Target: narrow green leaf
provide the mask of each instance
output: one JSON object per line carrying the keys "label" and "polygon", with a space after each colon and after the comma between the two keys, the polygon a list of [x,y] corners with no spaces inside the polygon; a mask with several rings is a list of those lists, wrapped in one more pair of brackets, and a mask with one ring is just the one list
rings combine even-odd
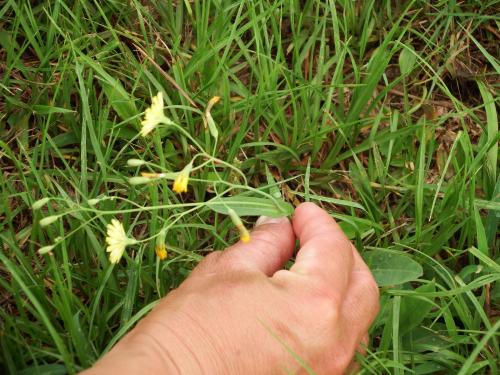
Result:
{"label": "narrow green leaf", "polygon": [[416,237],[419,241],[422,233],[423,225],[424,199],[425,173],[426,175],[426,150],[427,134],[424,119],[423,126],[421,130],[420,140],[420,144],[418,152],[418,157],[415,174],[415,187],[415,215]]}
{"label": "narrow green leaf", "polygon": [[500,201],[498,200],[494,201],[490,201],[479,199],[474,199],[474,202],[477,207],[482,209],[486,209],[496,211],[500,211]]}
{"label": "narrow green leaf", "polygon": [[309,158],[306,170],[304,181],[305,201],[308,202],[310,201],[310,176],[311,162],[311,158]]}
{"label": "narrow green leaf", "polygon": [[293,206],[286,202],[279,200],[273,200],[264,198],[260,198],[243,196],[236,196],[232,197],[217,198],[206,203],[207,206],[214,211],[219,213],[228,214],[228,208],[232,209],[240,216],[261,216],[261,215],[273,217],[289,216],[293,214]]}
{"label": "narrow green leaf", "polygon": [[208,127],[211,135],[216,139],[218,138],[218,130],[216,125],[214,121],[212,116],[211,116],[210,112],[206,112],[205,115],[207,122]]}
{"label": "narrow green leaf", "polygon": [[110,104],[122,120],[128,120],[138,115],[138,112],[134,102],[128,93],[123,87],[120,81],[114,78],[103,69],[102,66],[87,56],[81,54],[80,58],[94,70],[99,78],[102,87]]}
{"label": "narrow green leaf", "polygon": [[497,334],[500,327],[500,319],[495,324],[495,325],[490,328],[483,337],[478,343],[458,373],[458,375],[464,375],[472,373],[470,370],[480,352],[481,352],[488,341]]}
{"label": "narrow green leaf", "polygon": [[267,183],[270,187],[269,188],[269,192],[274,198],[278,199],[282,199],[281,191],[277,185],[275,180],[269,169],[268,165],[266,163],[265,168]]}
{"label": "narrow green leaf", "polygon": [[33,108],[34,113],[44,115],[48,114],[65,113],[72,113],[76,112],[74,110],[58,107],[46,105],[34,105]]}
{"label": "narrow green leaf", "polygon": [[492,268],[494,271],[499,273],[500,275],[500,265],[492,259],[489,257],[482,251],[474,247],[472,247],[467,250],[471,253],[483,263],[488,267]]}
{"label": "narrow green leaf", "polygon": [[[360,204],[356,202],[352,201],[334,198],[322,196],[314,194],[309,194],[309,200],[314,201],[324,202],[331,203],[336,205],[350,207],[362,210],[366,212],[366,209]],[[305,193],[295,192],[293,194],[304,198],[306,197]]]}
{"label": "narrow green leaf", "polygon": [[[477,81],[478,86],[483,100],[486,114],[487,125],[486,130],[488,143],[492,142],[497,137],[498,131],[498,118],[496,109],[495,100],[491,92],[487,88],[483,82]],[[488,150],[486,158],[487,160],[487,165],[486,165],[488,173],[491,177],[491,179],[495,184],[498,165],[497,163],[498,151],[498,143],[494,142],[492,147]]]}
{"label": "narrow green leaf", "polygon": [[474,219],[476,228],[477,244],[478,248],[483,254],[487,255],[489,254],[488,243],[484,226],[482,220],[481,216],[477,207],[478,206],[474,206]]}
{"label": "narrow green leaf", "polygon": [[[400,324],[400,320],[401,296],[394,296],[393,300],[392,321],[392,329],[393,351],[393,359],[394,363],[399,363],[400,353],[399,347],[400,345],[400,336],[399,332]],[[402,373],[401,368],[395,366],[394,370],[394,374],[398,375]]]}

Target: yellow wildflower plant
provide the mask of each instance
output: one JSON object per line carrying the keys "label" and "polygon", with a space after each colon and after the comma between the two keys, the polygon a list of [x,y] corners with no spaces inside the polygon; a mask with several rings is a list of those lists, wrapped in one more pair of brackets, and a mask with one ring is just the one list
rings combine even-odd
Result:
{"label": "yellow wildflower plant", "polygon": [[152,97],[151,102],[151,107],[147,108],[144,114],[144,118],[141,122],[142,127],[140,131],[140,135],[144,137],[157,127],[157,125],[161,123],[170,124],[172,121],[164,115],[163,106],[164,105],[163,96],[162,92],[158,92],[158,94]]}
{"label": "yellow wildflower plant", "polygon": [[120,221],[116,219],[112,219],[110,224],[107,225],[107,235],[106,239],[107,247],[106,251],[110,253],[109,256],[110,262],[115,264],[119,262],[125,250],[126,246],[135,244],[138,241],[133,238],[128,237],[124,229],[123,225]]}
{"label": "yellow wildflower plant", "polygon": [[177,193],[183,193],[187,192],[187,187],[189,180],[189,176],[193,166],[190,162],[182,171],[180,171],[174,181],[172,190]]}

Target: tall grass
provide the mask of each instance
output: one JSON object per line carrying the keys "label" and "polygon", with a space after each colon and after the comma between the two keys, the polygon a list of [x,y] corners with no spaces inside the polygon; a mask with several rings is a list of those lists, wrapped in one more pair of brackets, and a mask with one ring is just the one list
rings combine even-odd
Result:
{"label": "tall grass", "polygon": [[[5,373],[73,373],[89,366],[155,305],[157,300],[182,281],[205,253],[230,245],[238,237],[228,217],[200,204],[222,194],[221,180],[230,186],[225,196],[240,196],[247,191],[295,204],[305,200],[321,204],[337,219],[373,269],[382,290],[381,311],[372,329],[368,355],[361,359],[364,374],[498,373],[499,258],[497,228],[500,207],[498,169],[498,24],[498,1],[351,1],[346,0],[264,1],[26,1],[7,0],[0,4],[0,245],[0,365]],[[219,162],[192,175],[189,195],[175,195],[168,179],[144,185],[130,185],[129,178],[143,171],[179,172],[198,151],[188,135]],[[124,260],[113,267],[106,258],[104,238],[107,222],[118,216],[133,236],[146,241],[128,250]],[[138,137],[140,117],[155,93],[164,93],[167,116],[184,129],[185,133],[161,127],[151,138]],[[166,225],[169,256],[164,262],[156,259],[154,238]],[[211,109],[211,133],[203,120],[208,101],[216,95],[222,100]],[[133,158],[155,163],[155,167],[129,167],[125,161]],[[40,218],[67,213],[52,225],[42,229]],[[42,210],[32,211],[31,205],[44,196],[52,199]],[[58,242],[50,254],[39,255],[39,248]],[[89,199],[100,199],[97,206],[89,205]]]}

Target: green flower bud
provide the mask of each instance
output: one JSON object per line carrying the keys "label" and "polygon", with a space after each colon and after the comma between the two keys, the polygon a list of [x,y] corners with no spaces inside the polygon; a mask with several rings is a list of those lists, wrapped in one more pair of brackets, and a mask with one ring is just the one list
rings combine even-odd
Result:
{"label": "green flower bud", "polygon": [[58,215],[54,215],[43,218],[39,222],[39,224],[43,227],[47,226],[58,220],[60,216]]}
{"label": "green flower bud", "polygon": [[33,210],[37,210],[41,208],[50,201],[50,198],[45,197],[45,198],[40,199],[34,202],[32,206],[32,208]]}
{"label": "green flower bud", "polygon": [[103,199],[95,198],[93,199],[89,199],[87,202],[89,206],[94,206],[102,200]]}
{"label": "green flower bud", "polygon": [[50,245],[42,247],[38,250],[38,252],[40,255],[46,254],[51,251],[52,251],[55,246],[56,245]]}
{"label": "green flower bud", "polygon": [[132,185],[137,185],[144,184],[148,183],[152,181],[152,179],[147,177],[135,176],[137,177],[133,177],[129,178],[129,183]]}
{"label": "green flower bud", "polygon": [[127,165],[131,167],[138,167],[146,164],[146,162],[140,159],[131,159],[127,160]]}

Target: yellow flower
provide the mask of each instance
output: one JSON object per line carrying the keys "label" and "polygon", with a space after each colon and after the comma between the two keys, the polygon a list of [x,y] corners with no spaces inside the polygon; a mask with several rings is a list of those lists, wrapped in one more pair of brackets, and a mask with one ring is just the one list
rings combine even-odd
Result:
{"label": "yellow flower", "polygon": [[250,234],[246,228],[242,225],[237,227],[239,231],[240,235],[240,239],[243,243],[247,243],[250,242],[251,239]]}
{"label": "yellow flower", "polygon": [[151,102],[151,107],[147,108],[144,114],[144,118],[141,122],[142,127],[140,133],[141,136],[145,136],[148,134],[160,123],[170,124],[171,120],[164,115],[163,106],[164,105],[162,92],[158,92],[157,96],[153,96]]}
{"label": "yellow flower", "polygon": [[228,214],[238,230],[239,231],[240,237],[241,242],[246,243],[250,242],[251,239],[249,231],[246,228],[240,218],[234,210],[230,208],[228,208]]}
{"label": "yellow flower", "polygon": [[165,229],[162,229],[159,233],[156,239],[156,243],[155,252],[157,256],[160,260],[163,260],[167,258],[167,252],[165,243],[166,231]]}
{"label": "yellow flower", "polygon": [[177,193],[183,193],[187,192],[187,187],[189,180],[189,175],[192,169],[192,163],[190,163],[181,171],[180,171],[174,181],[173,186],[173,191]]}
{"label": "yellow flower", "polygon": [[155,250],[157,257],[161,260],[163,260],[167,258],[167,253],[166,246],[163,242],[162,244],[157,244],[155,248]]}
{"label": "yellow flower", "polygon": [[128,237],[125,231],[122,223],[116,219],[112,219],[111,223],[107,225],[107,233],[106,242],[108,245],[106,251],[110,253],[109,258],[111,263],[118,263],[122,256],[125,250],[125,246],[132,245],[138,242],[134,239]]}

